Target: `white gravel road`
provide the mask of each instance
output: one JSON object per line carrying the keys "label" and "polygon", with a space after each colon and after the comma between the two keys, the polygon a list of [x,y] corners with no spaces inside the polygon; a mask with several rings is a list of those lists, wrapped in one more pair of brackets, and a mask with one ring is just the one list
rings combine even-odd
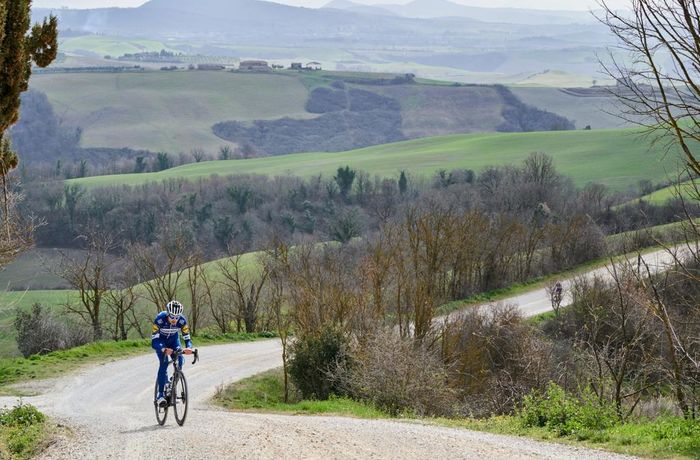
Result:
{"label": "white gravel road", "polygon": [[[158,426],[155,419],[152,400],[157,361],[155,353],[91,367],[60,378],[28,385],[38,396],[22,398],[70,428],[73,433],[62,437],[40,456],[49,459],[144,459],[170,457],[193,459],[247,458],[390,459],[504,459],[539,458],[564,459],[614,459],[626,457],[599,451],[538,442],[521,438],[495,435],[410,422],[317,416],[311,417],[227,412],[207,404],[217,387],[281,365],[281,346],[277,340],[202,347],[200,363],[185,366],[191,395],[190,412],[184,427],[178,427],[170,415],[165,427]],[[520,304],[527,316],[551,309],[545,290],[539,290],[504,301]],[[671,259],[655,252],[645,257],[659,269]],[[0,407],[15,404],[15,398],[0,398]]]}

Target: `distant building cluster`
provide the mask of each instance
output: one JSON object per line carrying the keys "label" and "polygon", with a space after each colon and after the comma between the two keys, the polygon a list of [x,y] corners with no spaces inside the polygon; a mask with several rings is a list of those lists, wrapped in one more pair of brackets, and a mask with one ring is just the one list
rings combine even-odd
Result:
{"label": "distant building cluster", "polygon": [[[205,62],[197,64],[192,63],[185,67],[177,66],[178,63],[182,64],[186,56],[161,50],[160,52],[149,52],[125,54],[115,59],[122,61],[163,62],[167,62],[170,64],[159,68],[163,71],[190,70],[207,71],[219,71],[228,70],[244,72],[270,72],[276,70],[283,70],[286,66],[279,64],[271,64],[267,61],[263,60],[241,60],[238,66],[209,62]],[[322,64],[316,61],[312,61],[307,63],[297,62],[292,62],[287,69],[301,71],[318,71],[322,70]],[[105,56],[105,59],[112,59],[111,56]]]}

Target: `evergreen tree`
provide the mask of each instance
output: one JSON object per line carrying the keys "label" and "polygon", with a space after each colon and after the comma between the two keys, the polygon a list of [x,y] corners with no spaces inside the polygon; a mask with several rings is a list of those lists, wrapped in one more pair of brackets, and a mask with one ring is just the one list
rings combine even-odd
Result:
{"label": "evergreen tree", "polygon": [[399,188],[401,195],[404,195],[407,190],[408,184],[407,175],[406,177],[405,171],[401,171],[399,180],[398,182]]}
{"label": "evergreen tree", "polygon": [[7,175],[19,165],[19,159],[6,138],[6,132],[19,119],[20,94],[28,89],[32,63],[45,68],[55,59],[57,52],[57,19],[53,16],[32,27],[30,32],[30,16],[31,0],[0,0],[0,177],[3,187],[4,223],[7,239],[11,240],[12,234],[9,216],[9,209],[7,185]]}
{"label": "evergreen tree", "polygon": [[352,185],[355,179],[356,171],[351,169],[348,165],[344,168],[340,167],[337,171],[337,174],[334,178],[338,185],[343,198],[347,199],[348,195],[352,188]]}

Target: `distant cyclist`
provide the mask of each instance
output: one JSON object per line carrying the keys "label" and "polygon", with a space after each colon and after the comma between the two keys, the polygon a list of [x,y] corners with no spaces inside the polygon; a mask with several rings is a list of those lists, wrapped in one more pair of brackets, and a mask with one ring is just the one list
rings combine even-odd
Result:
{"label": "distant cyclist", "polygon": [[563,289],[562,283],[559,281],[557,281],[554,286],[553,290],[552,291],[552,297],[553,305],[554,303],[557,308],[561,304]]}
{"label": "distant cyclist", "polygon": [[[168,362],[164,357],[172,354],[174,350],[181,348],[179,336],[179,332],[181,332],[185,341],[186,347],[183,354],[192,354],[192,343],[187,320],[183,314],[184,306],[179,302],[175,300],[168,302],[165,310],[158,314],[154,320],[152,328],[152,346],[156,352],[159,360],[157,403],[162,406],[167,404],[164,394],[164,388],[168,378],[167,374]],[[184,363],[183,357],[179,356],[179,364],[181,368]]]}

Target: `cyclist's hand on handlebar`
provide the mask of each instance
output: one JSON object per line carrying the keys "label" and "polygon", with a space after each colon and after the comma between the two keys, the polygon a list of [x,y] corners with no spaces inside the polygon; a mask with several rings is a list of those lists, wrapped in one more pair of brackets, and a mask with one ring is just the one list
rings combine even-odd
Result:
{"label": "cyclist's hand on handlebar", "polygon": [[172,355],[173,351],[173,349],[169,348],[165,348],[164,351],[164,353],[168,356]]}
{"label": "cyclist's hand on handlebar", "polygon": [[191,348],[187,348],[183,350],[183,353],[187,355],[190,355],[194,353],[192,349]]}

